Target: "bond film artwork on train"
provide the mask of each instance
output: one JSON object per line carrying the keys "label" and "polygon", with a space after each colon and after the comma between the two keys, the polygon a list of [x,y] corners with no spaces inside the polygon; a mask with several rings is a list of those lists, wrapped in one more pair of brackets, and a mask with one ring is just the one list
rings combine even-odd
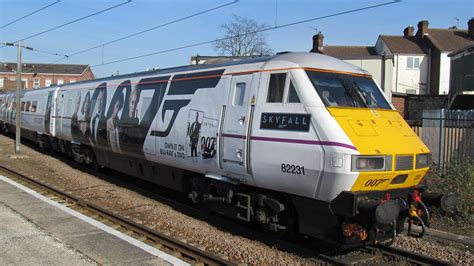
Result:
{"label": "bond film artwork on train", "polygon": [[[157,137],[167,137],[181,109],[189,104],[190,99],[164,99],[171,95],[183,95],[190,98],[198,89],[212,88],[216,86],[223,71],[214,71],[210,72],[194,73],[190,75],[175,75],[171,81],[169,76],[140,79],[134,83],[130,80],[121,81],[119,85],[104,82],[93,89],[77,87],[73,93],[66,91],[61,91],[61,97],[58,101],[57,117],[62,122],[57,124],[71,130],[70,134],[73,141],[77,143],[100,147],[114,152],[136,156],[143,156],[143,145],[154,119],[158,115],[161,119],[150,135]],[[186,134],[176,141],[163,143],[159,150],[161,155],[184,159],[188,157],[207,159],[215,158],[216,153],[218,121],[217,117],[207,117],[205,110],[189,110],[188,115]],[[199,77],[199,83],[188,81],[194,77]],[[167,84],[170,83],[170,91],[166,94]],[[165,116],[170,116],[170,120],[165,123]],[[61,105],[62,99],[67,101],[66,105]],[[66,115],[72,110],[72,116]],[[157,113],[161,109],[161,115]]]}

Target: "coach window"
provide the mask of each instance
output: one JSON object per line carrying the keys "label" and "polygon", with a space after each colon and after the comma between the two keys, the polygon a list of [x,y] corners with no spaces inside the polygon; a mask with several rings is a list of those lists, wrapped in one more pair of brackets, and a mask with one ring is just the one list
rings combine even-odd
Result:
{"label": "coach window", "polygon": [[295,88],[294,83],[290,77],[289,84],[289,88],[287,102],[290,103],[299,103],[301,102],[299,98]]}
{"label": "coach window", "polygon": [[28,112],[30,111],[31,102],[29,101],[26,102],[25,111]]}
{"label": "coach window", "polygon": [[31,108],[31,112],[36,112],[37,108],[37,101],[32,101]]}
{"label": "coach window", "polygon": [[270,75],[270,79],[267,98],[267,102],[270,103],[282,103],[283,101],[284,90],[286,81],[286,73],[276,73]]}
{"label": "coach window", "polygon": [[245,102],[245,95],[246,83],[240,82],[242,83],[236,83],[234,90],[234,94],[233,103],[234,106],[243,106]]}
{"label": "coach window", "polygon": [[21,111],[25,111],[25,103],[23,100],[21,103],[20,109]]}

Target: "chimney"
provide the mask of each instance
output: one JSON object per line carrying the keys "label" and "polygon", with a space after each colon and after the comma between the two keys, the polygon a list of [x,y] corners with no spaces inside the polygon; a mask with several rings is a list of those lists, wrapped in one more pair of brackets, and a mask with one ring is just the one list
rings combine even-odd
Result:
{"label": "chimney", "polygon": [[427,20],[423,20],[423,21],[418,22],[418,30],[416,34],[416,37],[421,39],[423,36],[428,34],[428,28],[429,22]]}
{"label": "chimney", "polygon": [[323,47],[324,36],[320,31],[319,33],[313,36],[313,47],[311,51],[312,52],[318,53],[322,53]]}
{"label": "chimney", "polygon": [[474,39],[474,18],[471,18],[468,22],[468,35],[473,41]]}
{"label": "chimney", "polygon": [[405,39],[407,37],[413,37],[414,33],[414,27],[410,26],[409,26],[405,28],[403,32],[404,34]]}

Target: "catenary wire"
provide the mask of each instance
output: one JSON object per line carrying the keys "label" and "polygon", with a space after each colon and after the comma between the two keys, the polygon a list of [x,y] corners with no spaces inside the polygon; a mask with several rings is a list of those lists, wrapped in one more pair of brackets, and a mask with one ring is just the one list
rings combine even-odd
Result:
{"label": "catenary wire", "polygon": [[[63,27],[77,22],[93,16],[97,15],[116,8],[129,3],[133,1],[132,0],[128,0],[126,1],[121,3],[93,13],[83,17],[73,20],[68,22],[40,32],[21,39],[14,42],[17,42],[27,40],[32,38]],[[0,48],[6,47],[4,46]]]}
{"label": "catenary wire", "polygon": [[89,51],[95,49],[114,43],[133,37],[139,35],[143,34],[147,32],[173,24],[179,22],[210,12],[230,5],[234,4],[238,2],[238,0],[234,0],[234,1],[224,4],[205,10],[196,13],[177,19],[161,24],[150,28],[133,33],[113,40],[99,44],[89,48],[70,54],[67,55],[67,57],[64,57],[52,62],[53,63],[55,63],[79,54],[81,54]]}
{"label": "catenary wire", "polygon": [[4,25],[0,26],[0,30],[2,28],[4,28],[15,23],[19,21],[35,14],[56,4],[60,2],[60,0],[56,0],[56,1],[43,7],[25,15],[10,22]]}
{"label": "catenary wire", "polygon": [[[33,48],[28,46],[22,45],[22,47],[28,50],[41,53],[52,55],[59,56],[63,56],[67,57],[67,55],[58,53],[51,52],[39,49]],[[17,43],[0,43],[0,45],[9,46],[17,46]]]}
{"label": "catenary wire", "polygon": [[32,52],[33,51],[46,54],[57,56],[67,57],[67,55],[53,52],[46,51],[34,48],[33,48]]}
{"label": "catenary wire", "polygon": [[[290,23],[271,27],[255,31],[245,33],[239,36],[244,36],[267,31],[288,27],[312,21],[333,17],[347,14],[375,8],[396,3],[401,2],[401,0],[395,0],[383,3],[345,11],[340,12],[322,16]],[[182,46],[159,51],[136,56],[120,59],[99,64],[93,65],[91,67],[98,67],[117,63],[146,57],[169,52],[180,50],[192,47],[199,46],[216,42],[231,39],[238,36],[232,36],[211,40],[201,42]]]}

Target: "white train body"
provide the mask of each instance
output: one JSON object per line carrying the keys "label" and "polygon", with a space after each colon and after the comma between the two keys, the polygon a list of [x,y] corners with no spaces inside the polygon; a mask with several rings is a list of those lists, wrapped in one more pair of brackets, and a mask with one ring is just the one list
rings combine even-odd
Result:
{"label": "white train body", "polygon": [[[173,188],[181,186],[180,182],[166,181],[156,173],[155,165],[165,165],[183,171],[200,174],[209,180],[216,180],[230,185],[260,188],[328,204],[343,192],[355,191],[356,181],[365,175],[354,169],[354,158],[366,149],[358,142],[361,135],[356,132],[357,138],[351,136],[327,105],[334,100],[325,92],[318,93],[307,71],[362,77],[373,83],[367,72],[337,59],[318,54],[290,53],[267,58],[261,58],[218,65],[175,68],[74,83],[38,90],[25,91],[22,97],[22,126],[30,136],[43,145],[46,138],[55,140],[52,145],[67,154],[68,146],[76,159],[89,163],[93,152],[100,165],[118,169]],[[0,120],[11,128],[14,124],[14,95],[7,94],[0,97]],[[373,127],[377,129],[375,117],[394,120],[382,112],[389,112],[392,117],[398,115],[382,96],[377,96],[384,110],[377,113],[376,108],[364,108],[374,113]],[[416,153],[429,153],[428,149],[415,137],[409,140],[422,148],[409,152],[413,159]],[[388,147],[380,153],[394,157],[398,153],[406,154],[406,149],[400,152]],[[412,167],[408,176],[427,173],[426,167],[421,170]],[[409,182],[392,188],[413,187],[414,181]],[[394,178],[397,173],[396,169],[389,168]],[[375,187],[375,190],[391,189],[387,187]],[[160,167],[158,173],[169,173]],[[384,95],[377,87],[376,95]],[[392,166],[392,161],[383,163]]]}

